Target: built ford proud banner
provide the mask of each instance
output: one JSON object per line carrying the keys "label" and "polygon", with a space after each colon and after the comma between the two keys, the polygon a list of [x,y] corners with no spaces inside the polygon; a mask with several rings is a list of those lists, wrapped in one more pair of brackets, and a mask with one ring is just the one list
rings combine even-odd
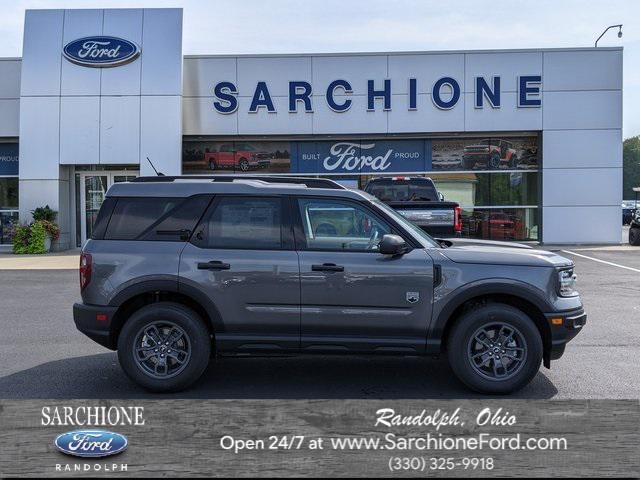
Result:
{"label": "built ford proud banner", "polygon": [[292,154],[291,173],[336,174],[373,174],[407,172],[423,172],[431,170],[431,142],[427,140],[369,141],[359,141],[305,142],[292,142],[291,147]]}

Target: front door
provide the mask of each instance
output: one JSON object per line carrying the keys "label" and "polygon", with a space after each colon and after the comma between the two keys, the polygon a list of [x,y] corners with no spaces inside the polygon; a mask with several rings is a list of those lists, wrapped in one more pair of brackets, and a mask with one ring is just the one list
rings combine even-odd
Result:
{"label": "front door", "polygon": [[215,331],[216,345],[219,350],[260,351],[279,351],[299,348],[300,335],[300,293],[298,256],[293,246],[293,237],[289,220],[289,203],[281,197],[257,196],[216,196],[200,224],[195,229],[191,239],[181,254],[179,276],[180,288],[197,289],[209,297],[217,309],[221,322]]}
{"label": "front door", "polygon": [[80,174],[80,203],[78,212],[80,216],[81,240],[82,245],[90,238],[93,231],[93,226],[108,189],[114,183],[124,182],[133,180],[137,176],[137,172],[84,172]]}
{"label": "front door", "polygon": [[301,198],[296,201],[295,215],[297,219],[296,240],[300,262],[301,296],[301,348],[311,351],[345,351],[419,353],[425,349],[427,329],[431,313],[433,278],[432,261],[424,249],[415,249],[402,256],[381,255],[378,251],[378,243],[384,234],[396,233],[391,226],[363,203],[341,199]]}

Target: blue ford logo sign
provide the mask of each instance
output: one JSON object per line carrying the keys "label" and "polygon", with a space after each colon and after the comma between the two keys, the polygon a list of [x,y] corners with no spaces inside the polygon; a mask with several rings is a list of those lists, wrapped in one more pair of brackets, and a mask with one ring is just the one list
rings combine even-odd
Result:
{"label": "blue ford logo sign", "polygon": [[79,430],[62,434],[57,437],[54,443],[57,449],[66,454],[81,457],[103,457],[113,455],[122,452],[127,448],[128,442],[125,436],[112,432],[100,430]]}
{"label": "blue ford logo sign", "polygon": [[95,36],[93,37],[86,37],[72,41],[64,46],[63,53],[68,60],[79,65],[93,67],[115,67],[133,61],[140,53],[140,48],[133,42],[120,38],[108,36]]}

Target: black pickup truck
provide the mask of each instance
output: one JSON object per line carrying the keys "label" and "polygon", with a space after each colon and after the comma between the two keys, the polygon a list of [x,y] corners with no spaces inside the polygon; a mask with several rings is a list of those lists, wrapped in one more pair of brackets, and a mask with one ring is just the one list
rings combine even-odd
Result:
{"label": "black pickup truck", "polygon": [[422,177],[382,177],[371,179],[365,187],[365,191],[374,196],[394,209],[411,221],[433,236],[446,237],[459,236],[462,229],[461,208],[458,203],[445,201],[443,196],[437,190],[434,183],[430,178]]}

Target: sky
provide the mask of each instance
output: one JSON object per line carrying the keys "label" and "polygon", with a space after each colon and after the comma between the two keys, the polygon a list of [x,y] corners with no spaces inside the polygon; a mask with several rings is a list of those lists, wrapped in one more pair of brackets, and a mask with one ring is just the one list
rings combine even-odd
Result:
{"label": "sky", "polygon": [[328,53],[337,52],[461,50],[504,48],[545,48],[593,46],[595,39],[608,25],[623,23],[623,38],[617,38],[617,30],[609,30],[598,46],[624,46],[623,109],[623,138],[640,134],[640,0],[394,0],[127,0],[0,0],[1,9],[0,22],[0,57],[19,57],[22,53],[22,36],[25,9],[48,8],[182,7],[184,11],[183,30],[183,51],[184,55],[195,54]]}

